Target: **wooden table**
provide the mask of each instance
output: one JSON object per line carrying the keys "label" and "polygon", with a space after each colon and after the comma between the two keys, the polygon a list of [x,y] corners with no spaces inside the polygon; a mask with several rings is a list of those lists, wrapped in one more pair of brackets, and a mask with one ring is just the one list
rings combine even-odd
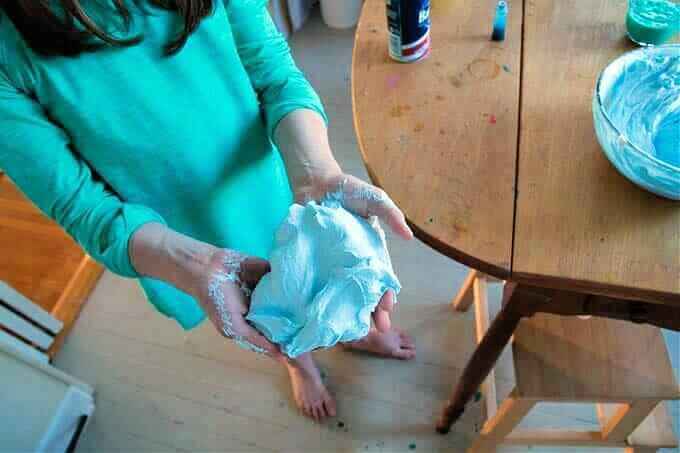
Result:
{"label": "wooden table", "polygon": [[542,312],[570,315],[595,315],[646,323],[680,330],[680,204],[654,196],[629,183],[608,163],[596,140],[592,122],[591,99],[597,75],[611,60],[633,47],[625,37],[626,0],[535,0],[511,1],[506,42],[489,41],[495,0],[432,0],[432,52],[426,59],[412,64],[399,64],[388,58],[384,0],[367,0],[357,29],[352,72],[352,89],[355,124],[362,155],[373,182],[384,188],[401,207],[418,237],[435,249],[478,270],[508,281],[504,290],[504,306],[470,360],[438,426],[444,432],[459,415],[493,365],[522,317]]}

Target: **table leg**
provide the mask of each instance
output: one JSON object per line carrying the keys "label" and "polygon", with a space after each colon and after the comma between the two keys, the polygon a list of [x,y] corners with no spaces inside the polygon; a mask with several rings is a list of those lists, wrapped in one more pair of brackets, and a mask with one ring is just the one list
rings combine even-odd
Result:
{"label": "table leg", "polygon": [[502,310],[492,323],[484,337],[477,347],[465,368],[453,395],[447,404],[437,424],[437,432],[444,434],[448,433],[452,424],[461,416],[467,403],[478,389],[495,364],[512,335],[522,317],[528,314],[520,299],[523,295],[521,291],[517,291],[516,284],[507,283],[504,290]]}

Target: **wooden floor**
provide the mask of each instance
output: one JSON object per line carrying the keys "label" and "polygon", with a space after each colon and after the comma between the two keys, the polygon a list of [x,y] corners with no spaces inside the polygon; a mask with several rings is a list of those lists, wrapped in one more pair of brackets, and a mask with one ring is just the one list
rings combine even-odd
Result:
{"label": "wooden floor", "polygon": [[49,352],[51,356],[58,349],[81,308],[87,296],[101,274],[101,267],[88,257],[74,241],[57,225],[46,217],[32,204],[23,195],[4,173],[0,175],[0,279],[49,312],[64,323],[64,328]]}
{"label": "wooden floor", "polygon": [[[434,435],[434,419],[474,347],[474,323],[471,313],[452,313],[449,303],[468,270],[416,242],[406,243],[391,237],[390,246],[395,266],[404,286],[394,322],[417,339],[418,356],[414,362],[396,362],[333,350],[316,354],[329,386],[339,402],[339,416],[319,426],[307,420],[290,407],[290,393],[285,372],[269,360],[242,351],[225,341],[207,324],[186,336],[177,326],[151,309],[135,283],[105,273],[55,362],[57,366],[96,387],[96,413],[77,451],[303,451],[307,452],[352,451],[464,451],[480,422],[480,403],[473,403],[448,437]],[[299,62],[321,94],[331,118],[331,141],[346,171],[366,177],[357,153],[348,94],[352,32],[329,31],[316,18],[292,41]],[[596,424],[595,412],[575,404],[566,408],[545,405],[527,421],[545,426],[591,428]],[[506,354],[498,371],[500,397],[511,387],[512,375]],[[491,309],[497,308],[498,288],[493,288]],[[533,448],[531,452],[567,450]],[[673,337],[676,356],[680,343]],[[517,447],[510,451],[528,451]]]}
{"label": "wooden floor", "polygon": [[0,262],[0,280],[4,281],[50,312],[71,276],[82,260],[83,254],[80,248],[58,226],[47,219],[31,204],[23,196],[6,175],[1,175],[0,183],[0,248],[3,252]]}

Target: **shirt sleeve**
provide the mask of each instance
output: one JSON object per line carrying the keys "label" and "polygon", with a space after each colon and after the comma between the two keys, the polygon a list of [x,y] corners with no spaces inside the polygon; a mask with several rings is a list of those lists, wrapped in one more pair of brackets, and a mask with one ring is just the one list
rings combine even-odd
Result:
{"label": "shirt sleeve", "polygon": [[0,66],[0,166],[29,199],[33,201],[44,213],[59,224],[95,259],[117,274],[129,277],[139,277],[131,262],[128,253],[128,240],[141,225],[151,222],[164,222],[160,215],[146,207],[124,202],[101,181],[85,161],[73,152],[67,134],[48,119],[41,106],[32,98],[15,88]]}
{"label": "shirt sleeve", "polygon": [[269,136],[273,139],[274,132],[280,120],[289,113],[298,109],[310,109],[317,112],[328,124],[328,120],[319,97],[294,62],[288,44],[276,27],[267,9],[267,0],[225,0],[227,12],[240,58],[249,76],[251,83],[258,95],[263,109]]}

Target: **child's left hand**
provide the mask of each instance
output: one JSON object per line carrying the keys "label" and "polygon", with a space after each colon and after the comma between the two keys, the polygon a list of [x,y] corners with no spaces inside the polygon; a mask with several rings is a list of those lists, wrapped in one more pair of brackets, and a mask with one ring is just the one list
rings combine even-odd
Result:
{"label": "child's left hand", "polygon": [[[295,188],[295,200],[299,203],[310,201],[320,201],[327,197],[334,199],[340,202],[344,208],[353,213],[362,217],[377,217],[391,228],[394,233],[406,240],[411,240],[414,236],[408,225],[402,212],[383,190],[353,176],[341,173],[321,179],[317,179],[307,185]],[[387,291],[381,299],[373,314],[373,318],[376,328],[381,332],[387,332],[391,326],[390,315],[395,303],[395,296],[391,291]]]}

